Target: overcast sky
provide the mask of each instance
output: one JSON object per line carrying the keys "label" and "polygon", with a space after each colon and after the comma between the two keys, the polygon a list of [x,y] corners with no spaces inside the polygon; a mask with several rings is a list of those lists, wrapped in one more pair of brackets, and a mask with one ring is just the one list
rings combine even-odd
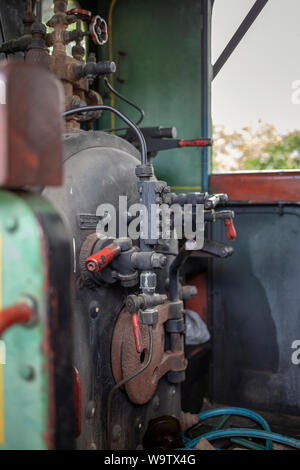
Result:
{"label": "overcast sky", "polygon": [[[284,132],[289,130],[300,129],[300,105],[292,104],[291,98],[293,81],[300,80],[300,0],[270,0],[254,24],[214,81],[212,90],[213,110],[213,120],[215,124],[223,124],[229,129],[238,129],[249,124],[255,126],[259,119],[275,125],[279,131]],[[213,15],[212,48],[213,64],[246,14],[254,3],[254,0],[215,0]]]}

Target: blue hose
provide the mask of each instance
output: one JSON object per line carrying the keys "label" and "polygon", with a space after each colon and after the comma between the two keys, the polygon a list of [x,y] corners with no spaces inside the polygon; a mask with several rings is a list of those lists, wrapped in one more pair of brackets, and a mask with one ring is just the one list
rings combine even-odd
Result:
{"label": "blue hose", "polygon": [[238,428],[216,429],[210,432],[204,434],[193,439],[189,439],[184,436],[185,445],[185,449],[193,449],[198,442],[203,438],[210,440],[232,437],[249,437],[253,438],[266,439],[266,450],[272,450],[272,441],[274,441],[300,450],[300,441],[296,439],[290,438],[276,433],[272,433],[268,424],[262,416],[252,411],[243,408],[231,407],[223,408],[205,411],[199,414],[198,418],[200,422],[217,416],[231,416],[233,415],[246,417],[259,424],[264,430],[249,429],[247,428]]}
{"label": "blue hose", "polygon": [[[257,423],[267,432],[272,432],[268,424],[265,419],[258,414],[252,411],[243,408],[231,407],[226,407],[228,408],[223,408],[205,411],[197,415],[200,422],[217,416],[228,415],[242,416],[248,418]],[[196,444],[200,441],[199,437],[192,440],[190,440],[185,437],[184,439],[186,447],[193,447],[195,446],[190,444],[196,440],[197,440]],[[272,440],[267,440],[266,445],[266,450],[272,450]]]}
{"label": "blue hose", "polygon": [[247,437],[271,440],[300,450],[300,440],[295,439],[291,438],[278,434],[270,432],[259,430],[255,430],[244,428],[238,428],[234,429],[228,429],[208,432],[188,442],[188,447],[185,447],[186,450],[190,450],[194,448],[203,437],[208,441],[222,438],[239,437]]}

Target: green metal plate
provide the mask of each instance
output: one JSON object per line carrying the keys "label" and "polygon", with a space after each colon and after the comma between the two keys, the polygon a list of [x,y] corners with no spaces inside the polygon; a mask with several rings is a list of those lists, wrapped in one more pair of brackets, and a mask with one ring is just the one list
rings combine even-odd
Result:
{"label": "green metal plate", "polygon": [[[118,77],[125,81],[121,84],[115,76],[114,84],[118,91],[141,106],[145,110],[146,118],[141,125],[150,126],[177,127],[179,138],[188,139],[201,137],[201,34],[202,30],[201,1],[190,1],[166,0],[162,2],[155,0],[144,0],[139,2],[134,0],[116,0],[112,15],[112,35],[113,57],[118,63]],[[201,190],[201,162],[202,150],[198,148],[186,148],[160,152],[154,162],[157,178],[168,181],[172,189],[182,192],[197,191]],[[116,97],[115,106],[136,121],[138,117],[137,112]],[[101,128],[111,127],[110,117],[104,116],[101,121]],[[106,13],[102,0],[97,10]],[[102,57],[108,59],[108,48],[102,51]],[[124,127],[123,123],[116,118],[116,127]],[[125,56],[118,54],[118,51],[126,52]]]}
{"label": "green metal plate", "polygon": [[45,265],[43,260],[41,230],[36,219],[28,206],[19,195],[5,191],[0,191],[0,313],[3,308],[13,305],[29,296],[36,300],[39,320],[33,327],[20,326],[13,326],[4,333],[1,339],[2,353],[5,349],[5,361],[0,370],[0,449],[47,449],[46,439],[48,412],[48,380],[46,358],[43,346],[45,330],[44,320],[46,307],[44,286],[45,282],[44,270]]}

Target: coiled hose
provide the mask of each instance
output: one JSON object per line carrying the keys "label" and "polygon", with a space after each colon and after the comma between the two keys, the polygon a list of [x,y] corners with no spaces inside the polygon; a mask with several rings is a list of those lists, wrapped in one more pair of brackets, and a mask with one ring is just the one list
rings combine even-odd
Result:
{"label": "coiled hose", "polygon": [[[250,419],[260,425],[263,429],[261,430],[245,428],[234,428],[220,429],[218,424],[214,430],[198,436],[194,439],[190,439],[183,435],[183,437],[185,444],[184,450],[195,450],[194,448],[199,442],[203,438],[209,441],[213,441],[218,439],[225,438],[247,437],[267,440],[263,450],[272,450],[272,444],[275,442],[295,448],[300,450],[300,440],[291,438],[272,432],[268,424],[264,418],[255,412],[243,408],[229,407],[227,408],[223,408],[201,412],[198,416],[200,422],[218,416],[228,417],[233,416],[242,416]],[[224,419],[221,426],[225,423]]]}

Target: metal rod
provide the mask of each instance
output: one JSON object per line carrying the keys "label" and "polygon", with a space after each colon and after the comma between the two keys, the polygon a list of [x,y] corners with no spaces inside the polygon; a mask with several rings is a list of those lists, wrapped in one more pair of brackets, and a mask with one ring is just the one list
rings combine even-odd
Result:
{"label": "metal rod", "polygon": [[26,3],[26,7],[27,13],[32,13],[33,6],[32,4],[32,0],[27,0]]}
{"label": "metal rod", "polygon": [[[212,74],[211,65],[210,27],[211,11],[211,0],[206,0],[202,2],[202,12],[203,24],[201,38],[201,78],[202,82],[201,95],[201,135],[204,138],[211,138],[211,72]],[[201,188],[202,192],[206,192],[208,189],[209,158],[211,154],[210,150],[204,147],[201,151],[202,158],[201,161]]]}
{"label": "metal rod", "polygon": [[252,25],[268,2],[268,0],[257,0],[229,42],[217,60],[213,67],[213,80],[230,57],[238,45]]}
{"label": "metal rod", "polygon": [[183,247],[171,264],[169,270],[169,300],[173,302],[179,300],[179,271],[182,266],[187,258],[189,255],[190,257],[191,252],[185,251],[184,247]]}
{"label": "metal rod", "polygon": [[42,0],[36,0],[36,17],[38,22],[42,22]]}

